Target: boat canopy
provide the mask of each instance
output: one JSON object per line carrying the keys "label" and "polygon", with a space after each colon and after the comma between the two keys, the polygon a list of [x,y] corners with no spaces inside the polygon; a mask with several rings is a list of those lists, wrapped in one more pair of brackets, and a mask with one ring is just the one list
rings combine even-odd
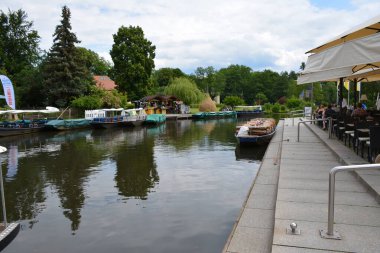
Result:
{"label": "boat canopy", "polygon": [[262,106],[260,105],[256,105],[252,106],[236,106],[234,107],[235,111],[247,111],[262,110]]}
{"label": "boat canopy", "polygon": [[14,114],[31,113],[47,113],[45,114],[51,113],[55,113],[59,112],[59,109],[55,107],[53,107],[47,106],[46,109],[40,110],[12,110],[0,111],[0,114],[7,114],[5,113]]}

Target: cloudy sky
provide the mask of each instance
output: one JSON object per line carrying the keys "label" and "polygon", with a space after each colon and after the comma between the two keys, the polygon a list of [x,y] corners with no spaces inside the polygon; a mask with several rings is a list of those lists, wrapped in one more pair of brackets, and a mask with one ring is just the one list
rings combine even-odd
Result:
{"label": "cloudy sky", "polygon": [[41,48],[48,50],[52,44],[52,35],[61,18],[61,7],[66,4],[71,10],[73,31],[81,41],[80,45],[96,52],[103,57],[111,61],[109,53],[113,43],[113,36],[121,26],[141,26],[145,35],[156,47],[156,69],[164,67],[177,67],[190,74],[198,67],[213,66],[217,69],[233,64],[240,64],[248,66],[255,70],[271,69],[277,71],[298,71],[301,62],[306,60],[305,52],[342,33],[352,27],[380,14],[380,1],[370,0],[245,0],[130,0],[75,0],[71,1],[45,0],[1,0],[0,10],[5,11],[23,9],[28,15],[28,20],[32,21],[41,38]]}

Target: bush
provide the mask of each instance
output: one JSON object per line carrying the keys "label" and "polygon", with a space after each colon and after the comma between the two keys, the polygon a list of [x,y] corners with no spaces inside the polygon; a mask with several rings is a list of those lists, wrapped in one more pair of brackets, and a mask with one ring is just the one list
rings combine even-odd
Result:
{"label": "bush", "polygon": [[263,106],[265,112],[271,112],[272,109],[272,105],[269,103],[265,103]]}
{"label": "bush", "polygon": [[286,106],[290,109],[301,109],[303,107],[304,103],[304,101],[296,98],[295,97],[291,97],[293,98],[288,99],[286,103]]}
{"label": "bush", "polygon": [[272,107],[272,112],[275,113],[279,113],[280,111],[280,104],[279,103],[275,103]]}
{"label": "bush", "polygon": [[228,96],[224,98],[223,103],[226,105],[232,106],[232,107],[240,105],[244,105],[245,103],[245,101],[241,98],[237,96]]}
{"label": "bush", "polygon": [[280,112],[286,112],[287,110],[287,109],[285,105],[281,105],[280,108]]}
{"label": "bush", "polygon": [[204,99],[199,108],[199,111],[202,112],[216,112],[217,109],[214,101],[208,96],[206,99]]}

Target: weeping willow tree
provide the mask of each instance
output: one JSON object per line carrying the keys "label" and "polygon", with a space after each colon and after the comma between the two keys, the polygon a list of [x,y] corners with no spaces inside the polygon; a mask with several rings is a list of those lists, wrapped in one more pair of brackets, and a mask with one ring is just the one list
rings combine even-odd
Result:
{"label": "weeping willow tree", "polygon": [[203,100],[205,98],[205,94],[199,90],[196,84],[187,78],[181,77],[173,80],[170,84],[170,85],[165,88],[165,94],[175,96],[182,100],[185,104],[189,105],[192,104],[196,104]]}

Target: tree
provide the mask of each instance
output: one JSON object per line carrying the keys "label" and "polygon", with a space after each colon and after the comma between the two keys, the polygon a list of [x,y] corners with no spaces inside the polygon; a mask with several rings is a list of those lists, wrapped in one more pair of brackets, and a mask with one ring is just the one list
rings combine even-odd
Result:
{"label": "tree", "polygon": [[68,7],[64,6],[62,9],[62,17],[61,24],[57,25],[54,35],[54,43],[49,51],[44,69],[44,82],[46,86],[46,93],[48,97],[48,103],[61,107],[68,105],[70,101],[87,93],[91,84],[93,84],[93,80],[91,75],[82,59],[79,55],[78,51],[75,46],[76,43],[80,43],[75,34],[76,33],[71,32],[72,28],[70,22],[71,13]]}
{"label": "tree", "polygon": [[258,94],[257,92],[255,99],[256,97],[256,100],[260,106],[263,102],[264,103],[268,100],[266,96],[263,92],[259,92]]}
{"label": "tree", "polygon": [[182,77],[181,78],[177,78],[172,81],[170,85],[165,88],[165,94],[169,95],[173,95],[177,97],[183,101],[184,103],[188,105],[198,103],[204,99],[205,98],[205,94],[200,91],[195,83],[186,78]]}
{"label": "tree", "polygon": [[245,103],[243,99],[237,96],[228,96],[224,98],[223,102],[226,106],[227,105],[234,107],[240,105],[244,105]]}
{"label": "tree", "polygon": [[193,77],[199,88],[210,95],[213,99],[216,96],[220,95],[223,91],[225,87],[225,79],[223,75],[219,74],[219,72],[215,70],[213,66],[209,66],[205,68],[199,67],[195,70],[194,77]]}
{"label": "tree", "polygon": [[186,75],[178,68],[162,68],[153,72],[153,77],[155,85],[160,87],[164,87],[169,85],[171,81],[172,81],[176,78],[181,77],[185,77]]}
{"label": "tree", "polygon": [[21,71],[26,67],[30,67],[37,63],[39,56],[39,46],[38,46],[40,38],[36,30],[32,30],[33,22],[27,20],[27,15],[22,9],[15,11],[8,11],[8,15],[1,11],[0,12],[0,71],[5,74],[9,75],[11,77]]}
{"label": "tree", "polygon": [[37,65],[40,59],[39,52],[40,54],[39,43],[40,37],[35,29],[33,31],[33,22],[27,20],[27,14],[21,9],[17,11],[13,11],[9,10],[7,15],[2,11],[0,11],[0,74],[5,74],[11,79],[14,86],[16,99],[17,107],[40,105],[42,89],[41,84],[41,76]]}
{"label": "tree", "polygon": [[111,74],[109,73],[112,67],[110,62],[109,62],[102,57],[101,57],[95,52],[91,50],[81,47],[77,47],[78,52],[79,56],[85,64],[87,68],[93,76],[94,75],[107,75]]}
{"label": "tree", "polygon": [[[241,65],[231,65],[228,67],[220,70],[220,73],[224,76],[225,80],[224,96],[240,96],[246,99],[245,91],[252,85],[251,81],[252,77],[251,74],[252,70],[249,67]],[[254,99],[254,95],[251,96],[249,100],[253,100]]]}
{"label": "tree", "polygon": [[114,63],[113,78],[118,85],[118,89],[123,92],[127,92],[131,100],[139,99],[147,94],[148,86],[148,81],[155,66],[154,64],[155,52],[156,47],[148,40],[144,36],[144,32],[139,26],[135,27],[131,26],[127,27],[121,26],[117,33],[113,35],[114,43],[110,52],[112,59]]}

